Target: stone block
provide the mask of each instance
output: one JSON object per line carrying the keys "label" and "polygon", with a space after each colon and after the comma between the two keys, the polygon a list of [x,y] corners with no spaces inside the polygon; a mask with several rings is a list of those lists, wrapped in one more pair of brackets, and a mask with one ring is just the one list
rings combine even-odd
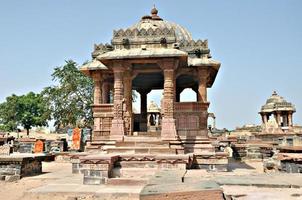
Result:
{"label": "stone block", "polygon": [[105,184],[106,182],[106,178],[101,177],[89,176],[84,176],[83,183],[85,185],[96,185]]}
{"label": "stone block", "polygon": [[101,170],[105,171],[110,169],[111,167],[111,165],[109,164],[80,164],[80,168],[83,169],[97,170]]}
{"label": "stone block", "polygon": [[5,176],[4,175],[0,175],[0,181],[4,181],[5,180]]}
{"label": "stone block", "polygon": [[12,175],[10,176],[5,176],[5,181],[8,182],[14,182],[20,180],[21,176],[20,178],[20,175]]}
{"label": "stone block", "polygon": [[78,163],[72,163],[72,174],[79,174],[80,172],[80,164]]}
{"label": "stone block", "polygon": [[0,155],[9,155],[11,151],[11,147],[8,145],[3,145],[1,146],[0,147]]}

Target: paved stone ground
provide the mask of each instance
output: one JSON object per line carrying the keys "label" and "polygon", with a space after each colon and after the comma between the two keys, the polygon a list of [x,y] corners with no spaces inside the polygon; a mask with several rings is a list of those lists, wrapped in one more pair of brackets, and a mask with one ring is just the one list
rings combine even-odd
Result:
{"label": "paved stone ground", "polygon": [[43,174],[36,176],[22,178],[20,181],[9,183],[0,181],[0,187],[1,199],[9,200],[30,199],[34,200],[39,199],[48,200],[52,199],[61,200],[70,200],[83,199],[87,200],[106,199],[139,199],[139,196],[148,196],[148,194],[158,194],[168,192],[190,191],[211,190],[219,191],[222,187],[226,197],[232,196],[233,199],[244,200],[258,199],[265,200],[271,199],[273,200],[302,199],[302,174],[283,174],[279,173],[273,174],[263,174],[261,166],[262,162],[232,163],[233,169],[231,172],[208,172],[204,170],[195,170],[163,171],[157,172],[149,179],[146,185],[146,179],[141,179],[137,178],[137,181],[131,182],[120,180],[111,184],[95,186],[82,184],[82,175],[77,175],[71,174],[71,164],[67,163],[62,163],[52,162],[50,163],[43,163]]}

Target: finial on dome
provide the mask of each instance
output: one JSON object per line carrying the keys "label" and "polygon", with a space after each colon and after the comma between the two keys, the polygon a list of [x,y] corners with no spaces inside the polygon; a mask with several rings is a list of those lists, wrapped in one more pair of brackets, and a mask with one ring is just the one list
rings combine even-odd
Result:
{"label": "finial on dome", "polygon": [[272,95],[275,96],[277,95],[277,92],[275,91],[274,90]]}
{"label": "finial on dome", "polygon": [[154,3],[152,10],[151,9],[151,13],[152,17],[153,15],[157,15],[158,14],[158,10],[156,8]]}
{"label": "finial on dome", "polygon": [[158,14],[158,10],[156,8],[154,4],[153,7],[151,11],[151,18],[154,20],[163,20],[156,14]]}

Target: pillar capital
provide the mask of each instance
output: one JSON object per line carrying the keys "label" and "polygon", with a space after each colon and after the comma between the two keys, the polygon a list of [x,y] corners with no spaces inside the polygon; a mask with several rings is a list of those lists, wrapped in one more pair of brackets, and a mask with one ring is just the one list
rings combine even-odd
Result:
{"label": "pillar capital", "polygon": [[94,81],[100,81],[104,78],[103,77],[100,71],[95,71],[92,73],[92,77]]}
{"label": "pillar capital", "polygon": [[159,65],[161,69],[165,71],[168,70],[173,70],[177,69],[179,62],[179,60],[175,58],[166,58],[168,59],[164,59],[158,62]]}

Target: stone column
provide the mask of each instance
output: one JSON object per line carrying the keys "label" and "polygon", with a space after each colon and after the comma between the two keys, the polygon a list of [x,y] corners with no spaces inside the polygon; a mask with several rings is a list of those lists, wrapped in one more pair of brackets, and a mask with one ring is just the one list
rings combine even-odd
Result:
{"label": "stone column", "polygon": [[133,122],[132,115],[132,77],[129,71],[124,74],[124,88],[125,106],[125,112],[124,116],[125,124],[125,131],[127,135],[131,135],[133,131],[133,125],[132,120]]}
{"label": "stone column", "polygon": [[216,117],[213,117],[213,120],[212,129],[216,129]]}
{"label": "stone column", "polygon": [[[102,100],[102,89],[101,91],[102,83],[102,77],[100,72],[94,72],[93,76],[94,84],[94,105],[97,105],[101,104]],[[101,119],[98,117],[94,117],[94,130],[93,130],[95,134],[96,134],[100,133],[101,129]]]}
{"label": "stone column", "polygon": [[263,124],[267,124],[268,120],[267,118],[267,114],[265,113],[261,113],[262,121]]}
{"label": "stone column", "polygon": [[124,132],[123,108],[124,98],[123,76],[124,70],[120,63],[114,63],[113,67],[114,77],[114,109],[113,107],[114,113],[114,117],[112,121],[112,124],[110,132],[110,139],[121,141],[123,140]]}
{"label": "stone column", "polygon": [[281,127],[281,113],[279,112],[276,113],[277,120],[276,120],[279,127]]}
{"label": "stone column", "polygon": [[268,119],[267,114],[264,114],[263,116],[264,124],[266,125],[268,123]]}
{"label": "stone column", "polygon": [[95,72],[93,75],[94,85],[94,104],[96,105],[101,104],[102,100],[102,78],[100,72],[99,73]]}
{"label": "stone column", "polygon": [[207,69],[203,68],[199,68],[198,71],[198,78],[199,80],[197,101],[200,102],[207,102],[207,81],[208,73]]}
{"label": "stone column", "polygon": [[102,87],[102,103],[106,104],[109,103],[109,99],[110,87],[110,83],[106,81],[104,81]]}
{"label": "stone column", "polygon": [[288,125],[289,127],[293,127],[293,123],[292,112],[289,112],[287,116],[288,118]]}
{"label": "stone column", "polygon": [[149,90],[138,90],[138,92],[140,95],[141,104],[140,125],[140,131],[145,132],[147,131],[147,94],[151,91]]}
{"label": "stone column", "polygon": [[163,114],[162,123],[161,138],[164,140],[172,140],[176,139],[177,134],[176,127],[176,121],[174,118],[174,109],[175,89],[175,74],[174,70],[177,65],[174,61],[175,60],[170,60],[172,61],[162,63],[164,64],[160,67],[162,67],[164,75],[164,86],[163,107]]}

